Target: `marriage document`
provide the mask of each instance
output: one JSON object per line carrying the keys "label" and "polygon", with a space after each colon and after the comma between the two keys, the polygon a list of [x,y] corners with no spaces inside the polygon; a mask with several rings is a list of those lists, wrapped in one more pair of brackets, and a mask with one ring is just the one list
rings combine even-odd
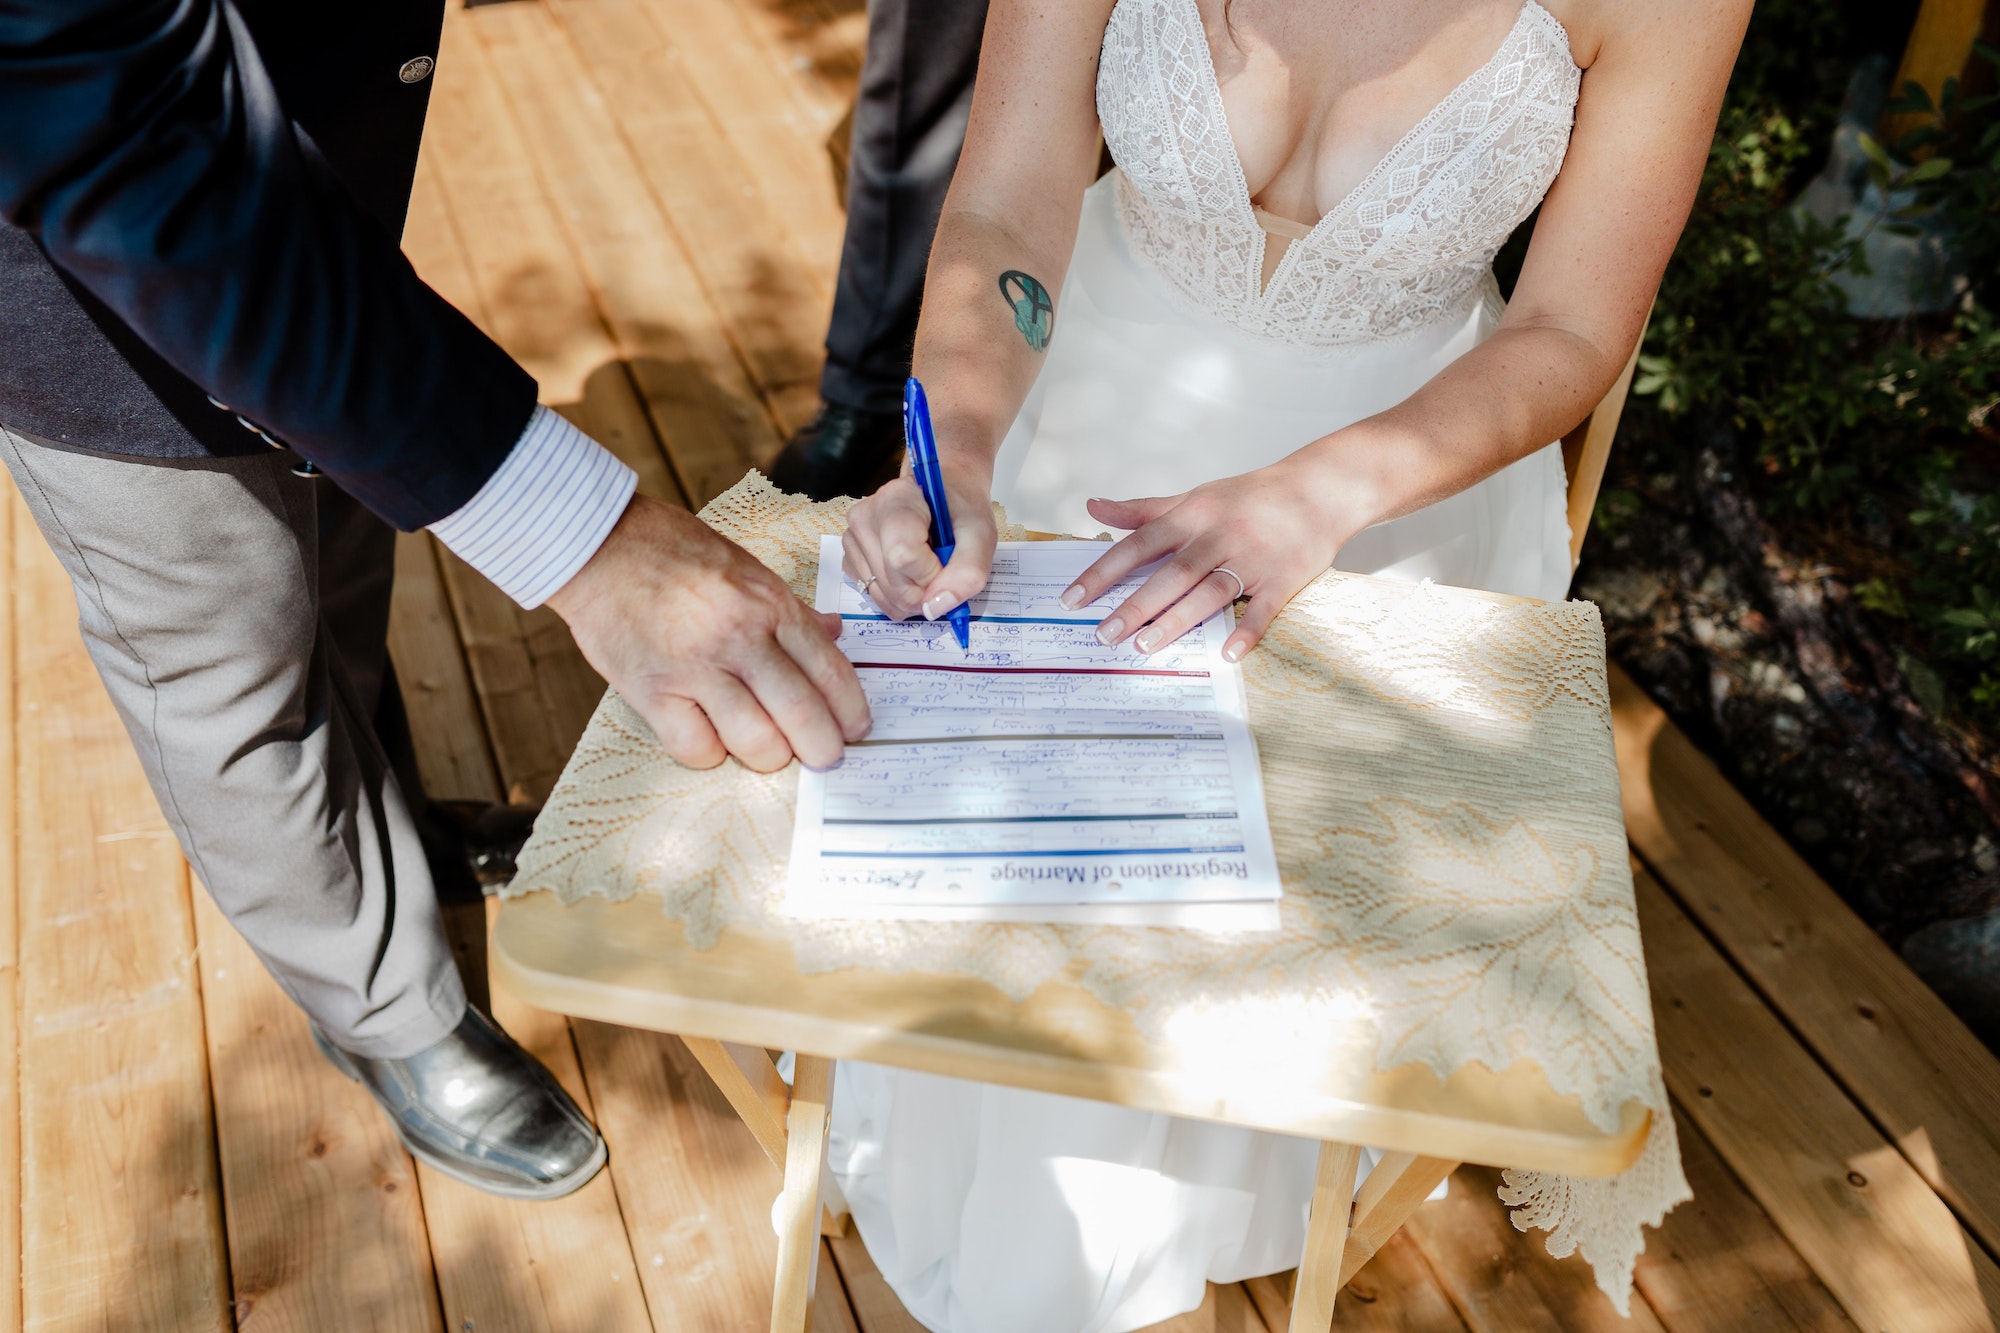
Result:
{"label": "marriage document", "polygon": [[986,590],[972,602],[970,649],[962,651],[945,621],[889,621],[842,572],[840,539],[821,538],[816,605],[843,617],[840,647],[856,668],[871,706],[873,729],[831,770],[801,774],[787,902],[795,915],[1184,925],[1236,930],[1275,928],[1280,889],[1240,669],[1220,654],[1231,623],[1227,608],[1151,657],[1097,642],[1096,624],[1143,581],[1143,570],[1086,608],[1064,609],[1057,599],[1107,546],[1080,541],[1001,543]]}

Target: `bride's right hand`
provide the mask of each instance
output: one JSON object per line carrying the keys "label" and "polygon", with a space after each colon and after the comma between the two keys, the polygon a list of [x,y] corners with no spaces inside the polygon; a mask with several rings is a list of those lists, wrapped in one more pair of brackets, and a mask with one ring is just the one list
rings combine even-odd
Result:
{"label": "bride's right hand", "polygon": [[997,539],[990,501],[986,493],[964,493],[946,483],[956,544],[949,566],[942,566],[928,544],[931,513],[912,477],[906,472],[857,504],[850,513],[843,544],[843,573],[864,588],[876,606],[895,621],[920,614],[933,621],[980,591],[988,579]]}

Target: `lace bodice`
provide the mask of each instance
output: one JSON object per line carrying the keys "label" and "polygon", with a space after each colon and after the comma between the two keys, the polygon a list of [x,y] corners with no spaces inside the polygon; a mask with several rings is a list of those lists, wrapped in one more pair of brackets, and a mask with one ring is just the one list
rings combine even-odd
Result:
{"label": "lace bodice", "polygon": [[1255,335],[1293,344],[1328,346],[1398,337],[1464,309],[1480,290],[1498,249],[1541,200],[1560,169],[1567,147],[1581,78],[1563,26],[1535,0],[1529,0],[1497,52],[1408,132],[1352,191],[1286,250],[1267,286],[1261,284],[1265,242],[1226,121],[1219,86],[1195,0],[1117,0],[1106,29],[1095,97],[1106,141],[1121,170],[1115,192],[1131,246],[1201,310]]}

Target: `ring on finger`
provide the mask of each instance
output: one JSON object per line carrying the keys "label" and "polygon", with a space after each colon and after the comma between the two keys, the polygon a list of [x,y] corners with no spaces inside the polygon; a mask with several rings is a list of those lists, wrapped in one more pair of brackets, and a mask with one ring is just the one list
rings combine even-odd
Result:
{"label": "ring on finger", "polygon": [[1230,600],[1236,601],[1245,595],[1245,584],[1238,574],[1226,567],[1218,566],[1211,573],[1228,575],[1236,584],[1236,592]]}
{"label": "ring on finger", "polygon": [[869,594],[870,586],[880,578],[880,574],[871,574],[860,586],[860,591],[865,595]]}

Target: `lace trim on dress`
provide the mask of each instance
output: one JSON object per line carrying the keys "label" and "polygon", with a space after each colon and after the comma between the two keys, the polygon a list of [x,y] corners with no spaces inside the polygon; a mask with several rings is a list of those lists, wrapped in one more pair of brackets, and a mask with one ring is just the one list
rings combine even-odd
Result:
{"label": "lace trim on dress", "polygon": [[[1688,1196],[1661,1076],[1619,801],[1602,783],[1612,744],[1601,622],[1589,603],[1530,604],[1473,592],[1329,573],[1294,599],[1244,665],[1253,731],[1272,783],[1271,822],[1285,889],[1280,930],[1247,936],[1055,925],[796,920],[781,912],[796,793],[796,766],[767,776],[732,763],[700,773],[673,765],[629,706],[607,693],[523,850],[508,896],[552,888],[563,900],[656,891],[698,949],[734,927],[784,939],[808,974],[854,966],[974,975],[1019,1002],[1056,977],[1076,983],[1156,1037],[1186,1030],[1258,1034],[1288,1052],[1335,1040],[1370,1043],[1380,1069],[1421,1061],[1444,1079],[1470,1059],[1496,1070],[1528,1058],[1608,1132],[1631,1101],[1652,1111],[1654,1127],[1637,1165],[1607,1181],[1510,1170],[1503,1195],[1519,1228],[1548,1227],[1551,1253],[1581,1251],[1622,1313],[1646,1226]],[[842,531],[851,499],[819,504],[777,492],[755,472],[701,513],[809,597],[815,584],[819,535]],[[1312,781],[1312,761],[1284,758],[1301,737],[1341,734],[1352,781]],[[1495,777],[1496,748],[1531,749],[1546,762]],[[1226,1072],[1236,1082],[1270,1075],[1255,1051],[1238,1043],[1246,1067]],[[1003,540],[1025,536],[996,510]]]}
{"label": "lace trim on dress", "polygon": [[1299,345],[1324,346],[1393,339],[1458,312],[1505,240],[1547,192],[1565,156],[1581,77],[1560,21],[1530,0],[1497,51],[1400,139],[1366,177],[1281,257],[1268,285],[1262,282],[1264,238],[1228,128],[1212,58],[1194,0],[1117,0],[1107,26],[1096,101],[1108,144],[1123,173],[1116,197],[1132,249],[1202,310],[1260,338]]}

